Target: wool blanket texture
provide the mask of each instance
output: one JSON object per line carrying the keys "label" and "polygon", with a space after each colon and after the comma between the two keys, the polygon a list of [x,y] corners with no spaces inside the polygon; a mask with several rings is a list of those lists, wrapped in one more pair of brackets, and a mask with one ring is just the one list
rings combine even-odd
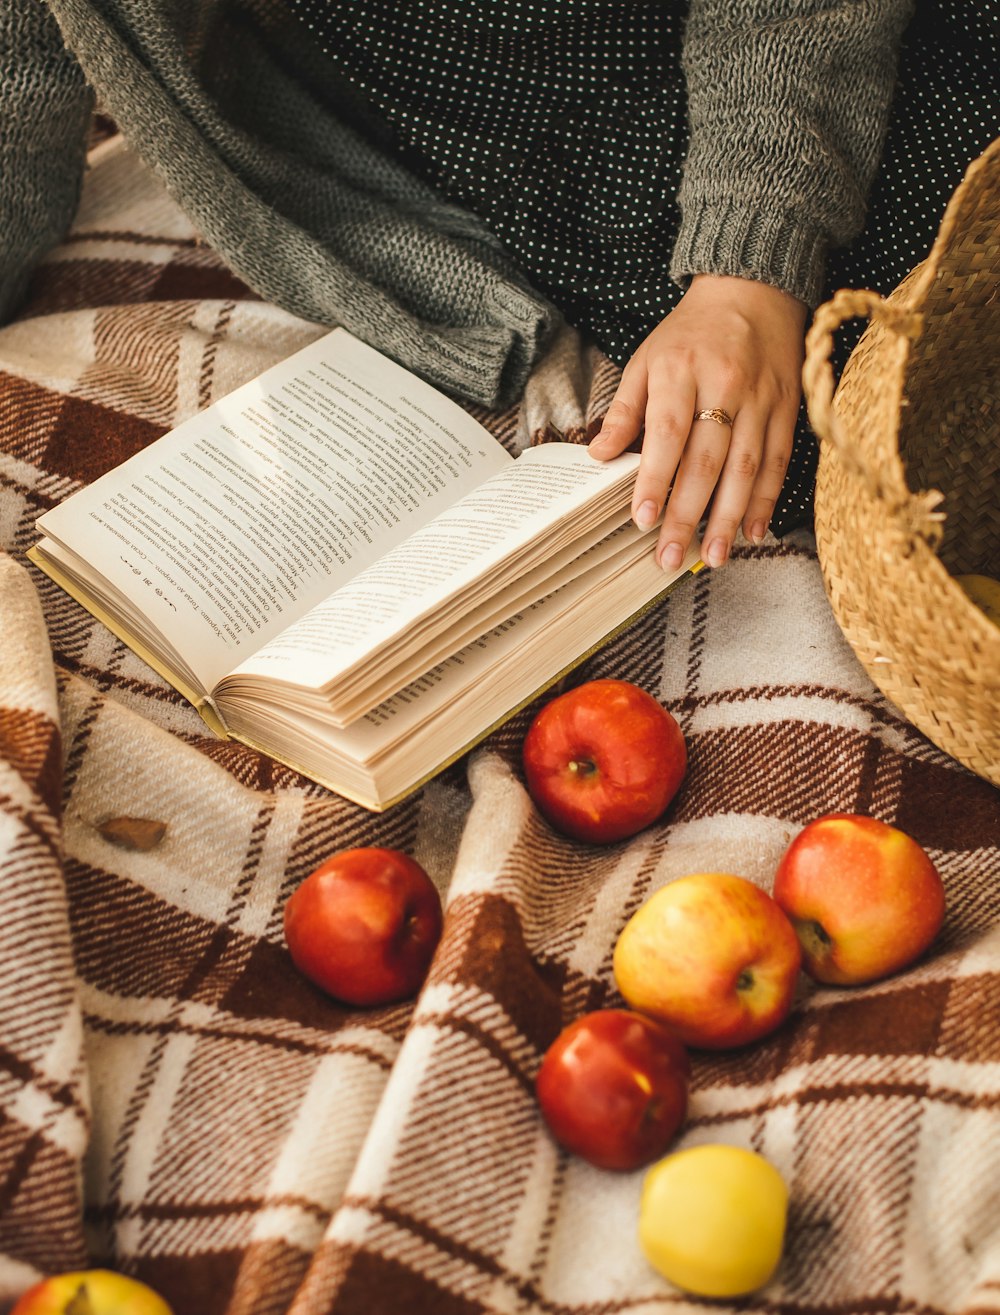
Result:
{"label": "wool blanket texture", "polygon": [[[626,919],[654,889],[688,872],[730,870],[768,887],[783,849],[806,821],[831,810],[867,812],[901,827],[927,848],[947,885],[948,918],[929,955],[906,972],[864,989],[801,988],[790,1019],[763,1041],[732,1053],[694,1053],[690,1115],[677,1146],[721,1141],[762,1151],[786,1178],[791,1200],[786,1250],[776,1278],[755,1296],[711,1308],[774,1315],[979,1315],[1000,1311],[1000,793],[940,753],[877,694],[834,624],[808,534],[738,549],[724,570],[697,575],[571,677],[625,676],[659,696],[681,721],[691,753],[687,780],[664,819],[627,843],[592,848],[555,835],[530,804],[517,759],[530,708],[416,795],[382,815],[366,813],[247,748],[212,738],[191,708],[98,623],[24,561],[39,513],[322,331],[254,295],[224,267],[150,173],[114,138],[94,152],[74,230],[35,275],[21,317],[0,332],[0,1219],[0,1310],[42,1274],[99,1263],[144,1279],[181,1315],[636,1315],[709,1308],[675,1290],[642,1259],[635,1234],[642,1173],[604,1173],[557,1149],[539,1118],[532,1086],[542,1055],[561,1027],[587,1010],[619,1003],[610,969],[614,942]],[[404,849],[425,865],[446,899],[445,933],[417,1001],[364,1012],[334,1005],[295,973],[282,940],[283,901],[331,851],[370,843]],[[512,448],[554,433],[582,439],[611,398],[617,372],[567,330],[535,370],[520,407],[477,414]]]}

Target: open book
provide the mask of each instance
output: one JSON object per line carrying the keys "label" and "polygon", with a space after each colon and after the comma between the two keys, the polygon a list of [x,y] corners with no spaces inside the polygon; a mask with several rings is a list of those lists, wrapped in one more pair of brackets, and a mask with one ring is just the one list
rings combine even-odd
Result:
{"label": "open book", "polygon": [[342,330],[335,330],[201,412],[40,518],[42,537],[28,556],[191,701],[214,732],[239,739],[369,808],[382,809],[422,783],[552,683],[700,562],[695,548],[675,576],[667,576],[653,563],[654,530],[642,535],[628,520],[636,454],[601,464],[578,445],[551,442],[512,456],[472,416],[429,385]]}

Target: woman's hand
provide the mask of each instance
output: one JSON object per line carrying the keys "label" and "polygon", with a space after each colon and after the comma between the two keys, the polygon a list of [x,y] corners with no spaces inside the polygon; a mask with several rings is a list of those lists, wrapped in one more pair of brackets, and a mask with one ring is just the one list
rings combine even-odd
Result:
{"label": "woman's hand", "polygon": [[[642,343],[625,368],[619,388],[590,450],[597,459],[608,459],[622,453],[642,433],[641,457],[632,503],[632,517],[641,530],[653,527],[667,503],[655,552],[667,572],[678,568],[711,498],[712,505],[703,539],[703,560],[712,567],[726,562],[739,524],[753,543],[763,539],[788,466],[799,403],[807,308],[802,302],[774,286],[736,277],[697,274],[677,306]],[[732,426],[712,419],[694,420],[697,410],[719,409],[732,418]]]}

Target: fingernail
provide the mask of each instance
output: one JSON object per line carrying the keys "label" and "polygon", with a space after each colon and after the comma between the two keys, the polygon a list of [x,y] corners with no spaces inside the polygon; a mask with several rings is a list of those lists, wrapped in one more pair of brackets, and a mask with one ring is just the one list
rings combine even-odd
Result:
{"label": "fingernail", "polygon": [[645,532],[652,528],[655,524],[658,517],[658,508],[652,500],[645,500],[635,511],[633,518],[638,530]]}
{"label": "fingernail", "polygon": [[603,445],[607,440],[609,436],[602,429],[590,439],[588,446]]}
{"label": "fingernail", "polygon": [[665,571],[676,571],[680,566],[684,556],[683,546],[675,542],[670,542],[665,547],[660,556],[660,566]]}
{"label": "fingernail", "polygon": [[750,532],[750,538],[754,546],[759,546],[764,540],[767,528],[766,523],[762,520],[758,520],[753,523]]}
{"label": "fingernail", "polygon": [[703,554],[706,564],[713,568],[721,567],[726,562],[728,555],[728,544],[721,538],[715,538],[706,547]]}

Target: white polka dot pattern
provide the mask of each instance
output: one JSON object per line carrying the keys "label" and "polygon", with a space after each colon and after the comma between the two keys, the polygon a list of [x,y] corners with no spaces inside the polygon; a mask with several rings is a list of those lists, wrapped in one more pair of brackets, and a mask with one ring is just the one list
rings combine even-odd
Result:
{"label": "white polka dot pattern", "polygon": [[[680,50],[685,4],[645,0],[492,0],[482,4],[440,0],[291,0],[338,72],[366,99],[383,134],[387,128],[403,160],[450,198],[483,217],[534,283],[621,365],[682,294],[666,274],[679,219],[674,201],[684,164],[686,129]],[[920,0],[904,40],[885,160],[875,186],[865,232],[851,247],[830,257],[828,287],[870,286],[888,293],[927,251],[949,197],[968,164],[1000,131],[1000,0]],[[772,524],[779,534],[809,518],[817,450],[802,412],[792,461]],[[861,328],[844,331],[837,351],[841,364]]]}

